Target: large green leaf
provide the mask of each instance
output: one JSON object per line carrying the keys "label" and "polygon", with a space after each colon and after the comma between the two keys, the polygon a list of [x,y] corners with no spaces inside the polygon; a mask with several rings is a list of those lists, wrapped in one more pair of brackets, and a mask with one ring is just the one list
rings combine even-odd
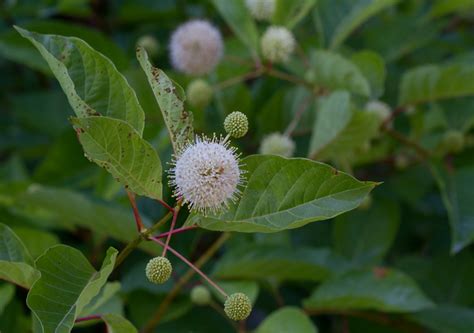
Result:
{"label": "large green leaf", "polygon": [[245,5],[244,0],[236,0],[232,1],[224,0],[212,0],[212,2],[221,15],[239,39],[240,39],[255,55],[258,49],[259,38],[257,28],[248,10]]}
{"label": "large green leaf", "polygon": [[78,315],[78,317],[83,317],[99,313],[105,313],[100,310],[105,306],[106,306],[108,302],[112,300],[115,295],[120,291],[121,287],[120,282],[109,282],[104,285],[100,291],[81,311]]}
{"label": "large green leaf", "polygon": [[386,312],[410,312],[419,311],[433,306],[433,304],[422,292],[411,278],[401,272],[390,269],[376,269],[373,271],[365,271],[351,272],[344,275],[328,281],[317,287],[310,297],[304,301],[304,307],[310,310],[327,309],[339,310],[358,309],[376,310]]}
{"label": "large green leaf", "polygon": [[88,303],[97,295],[112,271],[114,266],[117,250],[110,248],[99,271],[95,270],[79,250],[63,245],[58,245],[49,249],[36,260],[36,268],[41,272],[41,276],[32,287],[27,298],[27,304],[38,320],[44,333],[54,332],[58,333],[71,331],[77,316]]}
{"label": "large green leaf", "polygon": [[360,265],[370,265],[377,264],[384,256],[388,251],[394,240],[400,223],[400,213],[397,205],[387,201],[377,201],[367,210],[358,210],[350,214],[340,216],[336,219],[333,230],[334,246],[337,252],[343,255],[347,258]]}
{"label": "large green leaf", "polygon": [[442,333],[452,333],[471,332],[474,327],[474,310],[471,308],[460,307],[455,305],[440,305],[435,308],[425,310],[409,315],[410,319],[428,328],[433,332]]}
{"label": "large green leaf", "polygon": [[142,139],[130,125],[121,120],[105,117],[88,117],[84,118],[73,118],[72,121],[78,133],[78,137],[88,158],[102,167],[112,174],[118,181],[137,194],[157,199],[162,198],[162,171],[161,162],[155,150],[146,140]]}
{"label": "large green leaf", "polygon": [[39,34],[15,27],[21,35],[31,41],[48,63],[51,70],[59,82],[68,99],[71,106],[78,117],[84,117],[99,114],[123,120],[129,123],[141,137],[144,127],[144,113],[133,90],[129,85],[123,75],[119,73],[113,63],[107,58],[92,48],[83,40],[73,37],[67,37],[56,35]]}
{"label": "large green leaf", "polygon": [[165,123],[167,127],[175,153],[178,153],[180,149],[188,142],[193,140],[194,131],[193,128],[193,118],[192,113],[185,111],[184,106],[185,95],[183,89],[169,78],[163,71],[157,68],[153,67],[144,48],[139,47],[137,50],[137,58],[148,79],[150,85],[156,100],[161,110]]}
{"label": "large green leaf", "polygon": [[196,224],[201,227],[212,230],[247,232],[273,232],[300,227],[312,222],[328,219],[348,211],[357,207],[368,193],[377,185],[372,182],[362,182],[325,164],[298,158],[288,159],[277,156],[253,155],[242,160],[246,172],[247,182],[239,201],[232,204],[228,210],[217,215],[207,216],[193,215],[185,222],[189,225]]}
{"label": "large green leaf", "polygon": [[403,75],[399,91],[399,105],[405,105],[416,104],[425,102],[429,102],[442,99],[474,95],[474,82],[472,78],[474,75],[474,65],[467,63],[455,63],[446,65],[426,65],[412,69],[407,72]]}
{"label": "large green leaf", "polygon": [[4,279],[19,285],[25,288],[29,288],[39,276],[39,272],[35,270],[33,260],[27,249],[23,243],[18,237],[10,228],[3,224],[0,224],[0,279]]}
{"label": "large green leaf", "polygon": [[344,89],[356,94],[366,96],[370,96],[370,85],[368,81],[364,76],[359,68],[354,63],[338,54],[334,52],[320,50],[311,52],[309,59],[310,59],[311,70],[306,74],[306,78],[311,82],[317,85],[333,90],[340,89]]}
{"label": "large green leaf", "polygon": [[317,333],[318,331],[308,316],[300,309],[295,307],[284,307],[269,315],[257,328],[256,333],[286,333],[290,332],[307,333]]}
{"label": "large green leaf", "polygon": [[359,26],[364,22],[384,9],[393,5],[400,0],[386,0],[382,1],[378,0],[321,0],[315,10],[315,16],[317,20],[317,26],[321,36],[325,39],[326,43],[330,49],[334,49],[341,45],[348,36]]}
{"label": "large green leaf", "polygon": [[58,236],[52,233],[43,230],[26,227],[12,227],[17,236],[22,240],[32,257],[35,258],[39,257],[45,250],[52,246],[56,245],[60,243]]}
{"label": "large green leaf", "polygon": [[136,328],[126,319],[118,315],[114,314],[106,314],[102,316],[102,318],[106,324],[108,333],[136,333],[138,332]]}
{"label": "large green leaf", "polygon": [[276,25],[282,25],[287,27],[291,29],[306,16],[311,9],[315,6],[318,0],[302,0],[298,1],[276,0],[276,5],[274,14],[272,18],[272,23]]}
{"label": "large green leaf", "polygon": [[354,62],[369,82],[371,93],[371,98],[376,99],[383,95],[386,75],[386,71],[385,64],[384,60],[379,54],[372,51],[365,50],[353,54],[351,58],[352,62]]}
{"label": "large green leaf", "polygon": [[244,247],[236,250],[230,251],[216,264],[214,272],[215,276],[222,279],[264,279],[271,278],[282,281],[284,280],[307,281],[319,281],[324,280],[343,271],[348,267],[344,259],[333,253],[327,249],[321,249],[298,247],[300,248],[283,248],[279,246],[260,246],[252,248]]}

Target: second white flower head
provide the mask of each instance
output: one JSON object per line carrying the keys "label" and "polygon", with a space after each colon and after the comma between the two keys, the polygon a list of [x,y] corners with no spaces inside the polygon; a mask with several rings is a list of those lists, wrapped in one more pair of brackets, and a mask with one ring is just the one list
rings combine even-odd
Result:
{"label": "second white flower head", "polygon": [[222,208],[227,206],[230,201],[236,200],[240,192],[238,187],[242,182],[242,177],[243,173],[240,169],[238,157],[235,148],[229,147],[228,142],[216,138],[210,139],[197,137],[194,143],[189,145],[182,151],[174,162],[174,166],[170,171],[170,183],[174,187],[175,191],[174,195],[189,205],[190,209],[206,214],[210,212],[214,213],[219,212]]}

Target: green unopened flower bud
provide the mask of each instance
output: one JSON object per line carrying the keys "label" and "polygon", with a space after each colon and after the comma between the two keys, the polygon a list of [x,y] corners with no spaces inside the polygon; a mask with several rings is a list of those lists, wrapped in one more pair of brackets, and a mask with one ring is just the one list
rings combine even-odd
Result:
{"label": "green unopened flower bud", "polygon": [[166,282],[170,278],[172,271],[172,266],[169,260],[164,257],[159,256],[150,260],[146,266],[146,275],[149,281],[156,284],[162,284]]}
{"label": "green unopened flower bud", "polygon": [[462,132],[455,130],[448,130],[444,135],[441,141],[441,148],[443,152],[456,153],[462,151],[464,147],[465,139],[464,141],[464,136]]}
{"label": "green unopened flower bud", "polygon": [[201,109],[207,107],[212,99],[213,95],[213,89],[205,80],[201,79],[196,79],[191,82],[188,86],[186,92],[188,101],[191,106],[197,108]]}
{"label": "green unopened flower bud", "polygon": [[288,136],[277,133],[272,133],[264,138],[260,146],[260,154],[269,154],[278,155],[286,157],[291,157],[293,154],[295,148],[295,144]]}
{"label": "green unopened flower bud", "polygon": [[225,119],[224,124],[224,128],[227,133],[231,136],[235,138],[239,138],[244,136],[248,131],[248,120],[245,114],[238,111],[234,111],[228,115]]}
{"label": "green unopened flower bud", "polygon": [[160,46],[158,41],[153,36],[149,35],[143,35],[138,39],[137,44],[138,45],[144,48],[151,57],[155,57],[159,52]]}
{"label": "green unopened flower bud", "polygon": [[206,305],[210,303],[211,299],[211,295],[208,289],[204,286],[200,285],[193,288],[191,291],[190,297],[192,302],[198,305]]}
{"label": "green unopened flower bud", "polygon": [[283,62],[288,61],[295,48],[295,40],[292,33],[288,29],[284,27],[276,26],[270,26],[265,32],[261,39],[261,47],[262,53],[264,58],[274,63]]}
{"label": "green unopened flower bud", "polygon": [[227,316],[231,319],[237,321],[243,320],[247,318],[250,314],[252,310],[251,300],[245,294],[241,293],[234,293],[227,298],[224,305],[224,310]]}

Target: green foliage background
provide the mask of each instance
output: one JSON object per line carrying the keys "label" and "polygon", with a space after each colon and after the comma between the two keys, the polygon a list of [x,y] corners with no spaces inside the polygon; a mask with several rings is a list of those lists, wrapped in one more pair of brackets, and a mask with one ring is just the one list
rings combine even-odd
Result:
{"label": "green foliage background", "polygon": [[[283,224],[275,217],[278,229],[261,223],[266,207],[261,207],[251,198],[238,204],[254,213],[238,217],[234,210],[218,217],[180,215],[179,225],[196,223],[205,229],[237,231],[203,268],[228,292],[245,291],[254,303],[254,312],[245,325],[248,332],[340,332],[344,333],[407,332],[466,333],[474,331],[474,135],[474,2],[470,0],[278,0],[272,23],[290,28],[299,45],[290,62],[254,72],[255,58],[260,58],[259,38],[270,23],[254,22],[242,0],[186,1],[151,1],[20,0],[1,3],[0,62],[1,74],[0,177],[0,332],[53,332],[53,327],[39,325],[52,309],[62,320],[57,332],[70,332],[76,318],[101,313],[109,332],[133,332],[147,325],[173,286],[174,280],[158,287],[147,282],[143,270],[150,255],[158,255],[159,249],[145,242],[113,273],[116,252],[136,236],[133,217],[123,186],[114,179],[127,180],[138,168],[127,155],[123,169],[106,168],[92,131],[78,137],[68,120],[78,129],[87,126],[105,128],[113,134],[130,127],[136,130],[127,151],[146,151],[140,164],[150,166],[147,174],[127,185],[140,196],[138,206],[147,227],[167,213],[153,198],[173,202],[165,176],[159,179],[181,137],[169,138],[160,108],[167,109],[167,100],[156,100],[145,73],[151,71],[142,50],[137,61],[135,44],[142,35],[152,35],[161,47],[149,60],[185,89],[192,78],[173,71],[168,55],[169,38],[175,27],[191,18],[205,18],[214,23],[224,35],[225,56],[215,71],[206,77],[216,90],[210,106],[195,110],[185,102],[174,112],[193,111],[195,133],[223,133],[222,122],[227,114],[237,109],[249,116],[249,135],[233,142],[245,156],[257,153],[260,141],[269,133],[290,131],[297,146],[295,156],[325,162],[364,181],[382,182],[357,209],[334,218],[337,214],[355,207],[374,184],[353,182],[354,197],[346,209],[323,214],[306,202],[294,202],[312,217]],[[67,79],[53,72],[33,44],[14,30],[13,25],[39,33],[78,37],[93,47],[82,51],[100,58],[114,86],[125,98],[112,101],[104,110],[92,101],[68,101]],[[155,332],[232,332],[235,328],[213,307],[192,305],[188,292],[199,281],[195,276],[170,305]],[[250,171],[271,175],[269,165],[283,168],[294,177],[280,180],[274,191],[286,192],[297,181],[316,191],[320,179],[306,175],[332,169],[308,161],[254,156],[246,159]],[[219,236],[217,232],[199,229],[173,236],[172,246],[195,262]],[[382,119],[367,104],[377,100],[387,103],[392,113]],[[101,323],[76,323],[73,332],[102,332]],[[83,111],[84,102],[110,118],[98,121]],[[445,138],[454,131],[463,135],[463,149],[454,149],[454,143]],[[172,257],[177,278],[185,273],[188,266]],[[192,136],[187,124],[173,124],[172,114],[166,121],[173,126],[185,126],[184,137]],[[108,61],[93,50],[109,58],[126,80],[122,80]],[[154,90],[173,85],[166,77]],[[125,104],[131,114],[113,113]],[[259,190],[258,182],[249,182],[249,188]],[[121,151],[112,149],[107,153],[119,155]],[[332,219],[308,224],[324,217]]]}

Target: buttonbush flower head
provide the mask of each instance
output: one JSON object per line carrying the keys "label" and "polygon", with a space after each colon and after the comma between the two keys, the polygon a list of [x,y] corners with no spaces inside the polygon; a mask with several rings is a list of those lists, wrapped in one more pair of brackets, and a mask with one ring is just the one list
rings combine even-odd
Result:
{"label": "buttonbush flower head", "polygon": [[261,46],[263,57],[268,60],[275,63],[288,61],[289,57],[293,52],[295,48],[295,40],[292,33],[288,29],[284,27],[278,26],[270,26],[265,32],[261,39]]}
{"label": "buttonbush flower head", "polygon": [[373,101],[368,102],[365,107],[365,110],[374,114],[378,117],[380,121],[383,121],[389,117],[391,113],[391,111],[390,107],[386,104],[382,102],[377,100],[373,100]]}
{"label": "buttonbush flower head", "polygon": [[150,282],[157,284],[162,284],[166,282],[170,278],[172,271],[172,266],[170,262],[167,258],[159,256],[154,258],[150,260],[146,266],[145,272],[147,277]]}
{"label": "buttonbush flower head", "polygon": [[278,155],[286,157],[290,157],[293,155],[295,148],[295,144],[288,136],[278,133],[272,133],[265,137],[262,141],[260,147],[260,154],[269,154]]}
{"label": "buttonbush flower head", "polygon": [[213,70],[220,60],[223,53],[223,44],[220,32],[208,22],[203,20],[193,20],[179,26],[173,33],[171,38],[170,49],[171,62],[175,68],[187,74],[194,75],[199,75],[206,74]]}
{"label": "buttonbush flower head", "polygon": [[246,0],[246,5],[250,12],[253,17],[258,20],[270,20],[272,17],[274,13],[275,9],[275,0]]}
{"label": "buttonbush flower head", "polygon": [[191,82],[188,86],[186,91],[189,104],[193,107],[201,109],[206,107],[210,102],[212,98],[213,94],[213,90],[211,86],[205,80],[201,79],[196,79]]}
{"label": "buttonbush flower head", "polygon": [[246,115],[238,111],[234,111],[228,115],[225,119],[224,124],[224,129],[231,137],[238,138],[245,136],[248,130],[248,120]]}
{"label": "buttonbush flower head", "polygon": [[153,36],[149,35],[143,35],[138,39],[137,44],[138,45],[144,48],[151,57],[153,57],[157,55],[159,51],[160,47],[159,42]]}
{"label": "buttonbush flower head", "polygon": [[238,156],[234,147],[229,147],[229,142],[215,137],[212,140],[205,137],[197,137],[194,143],[190,144],[181,151],[173,162],[173,166],[170,170],[170,183],[174,190],[174,196],[188,204],[189,208],[203,214],[210,212],[215,213],[228,206],[229,201],[235,201],[240,193],[238,186],[242,184],[243,171],[240,169]]}
{"label": "buttonbush flower head", "polygon": [[243,320],[247,318],[250,314],[252,310],[251,302],[247,295],[240,293],[235,293],[226,298],[224,306],[224,310],[227,316],[231,319],[237,321]]}
{"label": "buttonbush flower head", "polygon": [[191,292],[190,297],[192,302],[198,305],[206,305],[210,303],[211,299],[211,295],[209,291],[205,286],[200,285],[195,287],[191,290]]}

